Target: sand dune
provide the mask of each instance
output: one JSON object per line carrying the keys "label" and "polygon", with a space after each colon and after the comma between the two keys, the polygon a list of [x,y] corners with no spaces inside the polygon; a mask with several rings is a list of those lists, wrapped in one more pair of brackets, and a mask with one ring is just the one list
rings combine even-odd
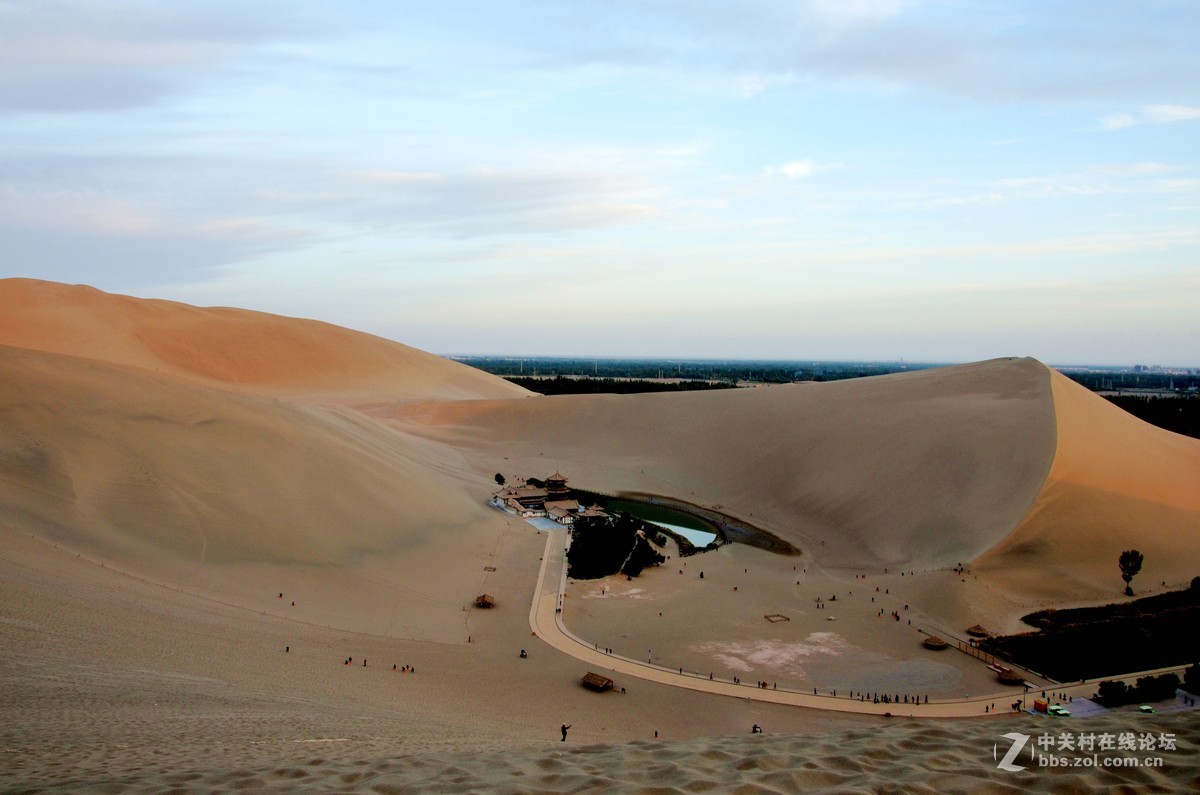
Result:
{"label": "sand dune", "polygon": [[386,428],[353,411],[228,392],[108,363],[0,346],[0,523],[78,552],[108,567],[261,608],[277,592],[304,593],[303,619],[364,631],[459,641],[466,636],[459,613],[478,587],[479,572],[508,524],[478,498],[488,487],[454,450]]}
{"label": "sand dune", "polygon": [[3,412],[3,509],[12,521],[35,526],[57,540],[107,547],[113,555],[154,555],[216,565],[251,562],[338,566],[366,554],[420,542],[415,533],[445,532],[478,519],[484,509],[454,490],[454,461],[431,445],[413,442],[395,431],[299,405],[178,384],[140,371],[0,346],[0,408]]}
{"label": "sand dune", "polygon": [[[0,666],[1,786],[128,789],[344,788],[407,791],[435,779],[446,791],[613,788],[675,791],[923,784],[922,770],[945,773],[931,789],[971,789],[995,779],[993,762],[960,744],[973,730],[892,726],[902,756],[870,757],[879,718],[825,714],[628,680],[630,697],[595,698],[578,686],[580,662],[530,638],[527,615],[547,537],[485,505],[494,473],[543,475],[560,468],[578,487],[651,493],[724,509],[802,548],[798,560],[735,545],[704,557],[705,581],[663,567],[620,589],[594,584],[568,592],[566,620],[574,631],[613,634],[623,654],[690,655],[698,664],[743,647],[755,674],[846,688],[904,687],[919,672],[942,694],[995,685],[966,654],[952,666],[920,655],[917,628],[1007,621],[1038,600],[1087,600],[1118,592],[1116,553],[1137,546],[1148,559],[1136,586],[1185,581],[1198,554],[1200,443],[1148,427],[1030,359],[1009,359],[872,379],[711,393],[534,398],[498,379],[384,340],[310,321],[111,296],[86,288],[6,279],[0,282]],[[844,737],[845,749],[780,737],[670,745],[618,745],[638,740],[743,734],[756,721],[778,733],[867,727],[869,735]],[[1065,787],[1195,781],[1194,754],[1172,774],[1054,779]],[[800,649],[817,632],[829,641],[801,673],[777,668],[758,648]],[[570,755],[553,752],[559,721],[577,721],[572,740],[599,745]],[[834,588],[843,595],[836,627],[809,604]],[[875,617],[912,601],[913,625]],[[499,597],[497,610],[471,611],[471,597],[485,591]],[[946,567],[974,560],[978,580],[951,576]],[[387,663],[417,662],[420,677],[393,676]],[[868,573],[886,596],[860,588],[849,571]],[[700,589],[737,585],[739,602]],[[989,749],[997,731],[990,721],[975,737]],[[346,655],[371,658],[371,669],[343,666]],[[761,620],[778,609],[792,617],[780,625]],[[854,659],[871,661],[872,670],[844,670]],[[895,569],[932,569],[902,579]]]}
{"label": "sand dune", "polygon": [[406,427],[493,458],[511,457],[513,471],[537,472],[557,468],[570,475],[579,486],[604,491],[645,491],[708,505],[717,504],[800,547],[825,565],[875,567],[947,567],[980,555],[1011,532],[1037,496],[1054,454],[1054,411],[1048,369],[1033,360],[1005,360],[855,381],[704,393],[558,397],[526,402],[474,402],[457,405],[397,406],[388,413]]}
{"label": "sand dune", "polygon": [[15,278],[0,280],[0,344],[68,355],[126,365],[228,386],[293,396],[310,393],[325,400],[505,398],[530,394],[522,388],[466,366],[390,341],[325,323],[228,308],[200,308],[168,301],[138,299],[105,293],[90,287]]}
{"label": "sand dune", "polygon": [[[83,484],[96,468],[111,472],[119,459],[126,476],[88,487],[79,503],[93,505],[77,519],[153,524],[199,511],[154,543],[195,557],[202,534],[178,528],[206,524],[201,496],[213,491],[241,520],[214,532],[207,555],[219,557],[228,542],[266,557],[287,537],[289,559],[339,559],[331,550],[353,544],[298,541],[271,527],[296,526],[302,513],[328,527],[353,504],[370,513],[357,548],[377,551],[419,528],[462,525],[477,494],[444,495],[445,473],[477,483],[496,470],[528,475],[560,468],[578,485],[605,491],[646,491],[724,509],[778,535],[826,566],[934,568],[980,559],[986,569],[1069,570],[1076,585],[1099,589],[1119,548],[1142,547],[1153,563],[1190,560],[1198,550],[1197,532],[1183,529],[1200,514],[1200,443],[1152,428],[1087,393],[1031,359],[1011,359],[870,379],[730,392],[459,401],[463,398],[527,395],[495,377],[383,340],[310,321],[107,295],[92,289],[10,278],[0,282],[0,344],[91,360],[90,364],[47,358],[44,366],[10,352],[10,391],[20,382],[29,417],[8,424],[36,438],[51,417],[63,434],[46,465],[9,463],[15,477],[39,477],[47,495],[66,482],[52,463],[75,456],[73,477]],[[296,400],[352,394],[365,413],[304,408]],[[1102,537],[1093,566],[1063,552],[1078,547],[1094,526]],[[346,483],[317,501],[306,483]],[[408,518],[385,533],[378,527],[402,505]],[[1148,575],[1173,581],[1184,575],[1179,562]],[[234,398],[226,388],[248,385],[255,393]],[[137,480],[131,460],[153,462]],[[222,388],[207,391],[183,384],[180,378]],[[1024,587],[1041,593],[1044,584],[1018,577]],[[122,443],[147,448],[121,452]]]}
{"label": "sand dune", "polygon": [[1178,587],[1200,573],[1200,441],[1148,425],[1055,372],[1051,380],[1057,423],[1057,443],[1053,464],[1040,494],[1021,524],[979,561],[978,571],[1004,575],[1010,584],[1039,599],[1065,601],[1113,598],[1124,587],[1116,561],[1122,550],[1136,548],[1145,555],[1145,566],[1133,585],[1153,588],[1163,581]]}
{"label": "sand dune", "polygon": [[641,491],[722,508],[786,539],[824,566],[925,569],[978,561],[991,576],[1004,574],[1003,588],[1019,591],[1020,600],[1101,598],[1112,593],[1119,551],[1136,547],[1149,556],[1143,582],[1187,583],[1200,550],[1200,441],[1157,430],[1031,359],[1009,359],[871,379],[740,391],[676,395],[568,396],[528,402],[474,402],[451,405],[396,406],[387,412],[404,426],[491,457],[511,456],[513,468],[534,471],[556,468],[573,475],[578,485],[608,492]]}

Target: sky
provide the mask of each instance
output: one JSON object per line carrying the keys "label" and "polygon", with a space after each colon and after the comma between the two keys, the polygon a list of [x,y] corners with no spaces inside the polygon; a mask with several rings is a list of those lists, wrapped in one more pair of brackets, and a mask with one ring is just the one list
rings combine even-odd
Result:
{"label": "sky", "polygon": [[954,361],[1030,355],[1050,363],[1200,364],[1200,2],[887,0],[471,0],[436,2],[202,2],[198,0],[0,0],[0,274],[88,284],[112,292],[318,318],[442,354],[483,354]]}

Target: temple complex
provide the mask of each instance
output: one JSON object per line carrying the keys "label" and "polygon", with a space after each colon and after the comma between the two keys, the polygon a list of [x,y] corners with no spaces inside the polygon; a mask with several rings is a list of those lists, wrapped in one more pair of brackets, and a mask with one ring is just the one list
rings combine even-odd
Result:
{"label": "temple complex", "polygon": [[556,472],[544,480],[544,486],[533,485],[522,479],[495,492],[490,502],[492,506],[523,518],[534,518],[545,517],[565,526],[570,526],[576,518],[586,516],[606,516],[605,511],[598,506],[584,507],[572,496],[572,492],[567,484],[568,479],[560,473]]}

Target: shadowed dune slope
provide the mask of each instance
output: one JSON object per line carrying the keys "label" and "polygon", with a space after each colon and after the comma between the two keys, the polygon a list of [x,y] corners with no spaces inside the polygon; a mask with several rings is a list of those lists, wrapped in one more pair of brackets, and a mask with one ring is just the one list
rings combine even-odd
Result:
{"label": "shadowed dune slope", "polygon": [[1121,551],[1135,547],[1145,555],[1144,570],[1132,584],[1181,586],[1200,573],[1200,441],[1150,426],[1056,372],[1050,377],[1057,417],[1057,451],[1044,487],[1028,514],[1012,534],[979,561],[978,571],[1005,575],[1025,592],[1047,599],[1105,598],[1118,595],[1124,587],[1117,563]]}
{"label": "shadowed dune slope", "polygon": [[324,400],[508,398],[530,395],[527,391],[492,375],[385,339],[320,322],[227,308],[200,308],[168,301],[140,299],[105,293],[90,287],[15,278],[0,280],[0,344],[83,357],[262,392],[293,395],[308,394]]}
{"label": "shadowed dune slope", "polygon": [[1055,424],[1048,369],[1032,359],[1007,359],[905,374],[840,382],[701,393],[554,397],[525,401],[396,406],[389,416],[413,429],[500,461],[513,472],[541,475],[559,468],[581,487],[605,491],[648,491],[679,499],[719,505],[808,551],[821,563],[834,565],[923,567],[969,561],[1001,540],[1017,525],[1039,493],[1055,452]]}
{"label": "shadowed dune slope", "polygon": [[275,564],[335,567],[358,562],[363,557],[427,545],[439,534],[457,534],[489,512],[472,488],[463,487],[464,467],[454,452],[381,426],[352,411],[310,406],[213,389],[103,362],[0,346],[0,522],[142,570],[181,572],[204,565]]}

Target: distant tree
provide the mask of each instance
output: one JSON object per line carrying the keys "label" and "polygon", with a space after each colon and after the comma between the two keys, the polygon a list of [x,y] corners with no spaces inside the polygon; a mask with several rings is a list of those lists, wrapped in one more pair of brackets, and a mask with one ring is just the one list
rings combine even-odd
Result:
{"label": "distant tree", "polygon": [[1181,683],[1177,674],[1169,673],[1160,675],[1139,678],[1134,686],[1130,687],[1120,681],[1104,681],[1099,684],[1097,701],[1108,707],[1115,707],[1131,703],[1161,701],[1174,698]]}
{"label": "distant tree", "polygon": [[1191,586],[1190,586],[1192,590],[1200,591],[1200,576],[1196,576],[1191,581]]}
{"label": "distant tree", "polygon": [[634,539],[634,545],[620,572],[630,576],[638,576],[647,566],[657,566],[666,561],[664,556],[652,547],[643,534],[637,533]]}
{"label": "distant tree", "polygon": [[1160,701],[1174,698],[1181,683],[1179,677],[1172,673],[1161,674],[1161,675],[1139,678],[1134,689],[1137,701]]}
{"label": "distant tree", "polygon": [[506,481],[504,477],[501,473],[496,473],[495,477],[495,481],[498,485],[502,487],[505,485]]}
{"label": "distant tree", "polygon": [[1119,558],[1119,566],[1122,573],[1122,579],[1126,582],[1125,595],[1132,596],[1133,592],[1130,584],[1133,577],[1137,575],[1140,571],[1144,560],[1143,554],[1136,550],[1128,550],[1122,552]]}
{"label": "distant tree", "polygon": [[615,516],[579,517],[573,523],[571,529],[572,540],[567,553],[568,576],[577,579],[596,579],[619,573],[634,577],[639,575],[645,567],[660,565],[666,559],[650,545],[640,530],[643,523],[626,513],[619,513]]}

